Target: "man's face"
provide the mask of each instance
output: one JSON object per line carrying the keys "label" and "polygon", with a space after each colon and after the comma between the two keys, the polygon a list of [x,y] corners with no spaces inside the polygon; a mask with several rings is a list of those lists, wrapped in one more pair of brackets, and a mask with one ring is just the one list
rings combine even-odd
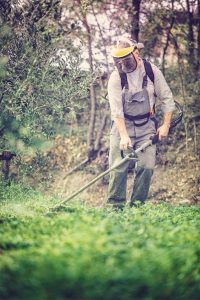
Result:
{"label": "man's face", "polygon": [[115,61],[117,65],[117,67],[120,73],[130,73],[134,71],[137,67],[137,55],[136,57],[135,53],[131,53],[125,57],[121,58],[115,58]]}

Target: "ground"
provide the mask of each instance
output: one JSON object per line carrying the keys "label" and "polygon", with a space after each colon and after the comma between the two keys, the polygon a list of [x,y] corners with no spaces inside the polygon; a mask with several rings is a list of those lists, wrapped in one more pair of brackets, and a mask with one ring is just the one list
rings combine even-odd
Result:
{"label": "ground", "polygon": [[[199,162],[192,158],[188,164],[183,162],[170,163],[163,165],[158,164],[155,169],[149,194],[149,200],[155,203],[164,202],[176,204],[200,204],[200,185],[198,181],[200,176],[199,171]],[[58,194],[64,199],[75,191],[79,189],[95,177],[100,173],[91,174],[91,172],[82,170],[83,171],[77,171],[65,178],[66,172],[59,172],[56,177],[50,192]],[[108,184],[108,180],[100,180],[79,195],[81,199],[95,206],[104,206],[106,201]],[[134,176],[133,172],[130,172],[128,178],[128,195],[130,195]]]}
{"label": "ground", "polygon": [[[79,137],[67,137],[58,136],[55,140],[54,146],[43,154],[36,160],[32,161],[28,158],[28,164],[31,169],[29,176],[29,184],[38,190],[40,181],[40,187],[50,195],[59,196],[65,200],[71,193],[78,190],[83,186],[108,168],[108,151],[104,153],[94,161],[81,168],[81,170],[75,171],[66,176],[69,171],[86,159],[87,147],[85,143],[81,142]],[[175,145],[166,145],[165,143],[159,144],[157,156],[157,162],[152,180],[151,188],[149,194],[149,201],[156,203],[164,202],[176,204],[200,204],[200,162],[198,158],[197,153],[192,146],[186,151],[185,145],[180,141]],[[108,181],[109,175],[100,180],[80,194],[78,198],[95,206],[104,206],[107,198]],[[128,181],[128,196],[130,196],[134,174],[130,171]]]}

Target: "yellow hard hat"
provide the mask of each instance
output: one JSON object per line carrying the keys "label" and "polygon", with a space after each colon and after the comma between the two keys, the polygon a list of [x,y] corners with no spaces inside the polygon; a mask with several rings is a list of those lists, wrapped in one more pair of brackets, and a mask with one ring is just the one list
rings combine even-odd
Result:
{"label": "yellow hard hat", "polygon": [[112,57],[115,58],[119,58],[124,57],[128,55],[138,48],[139,49],[141,49],[145,46],[141,43],[138,43],[130,38],[123,36],[119,38],[118,39],[115,46],[113,48],[111,52]]}
{"label": "yellow hard hat", "polygon": [[135,46],[130,46],[132,47],[122,48],[113,48],[111,53],[112,57],[116,58],[120,58],[128,55],[133,52],[136,48]]}

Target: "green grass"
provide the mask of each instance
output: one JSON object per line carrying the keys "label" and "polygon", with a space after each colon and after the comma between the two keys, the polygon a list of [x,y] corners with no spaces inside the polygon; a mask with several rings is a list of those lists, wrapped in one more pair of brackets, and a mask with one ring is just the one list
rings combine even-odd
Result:
{"label": "green grass", "polygon": [[199,242],[200,222],[199,207],[173,206],[161,204],[156,206],[148,204],[140,208],[127,208],[122,212],[116,212],[107,208],[92,208],[71,203],[66,210],[45,216],[44,212],[51,203],[56,203],[57,199],[47,199],[40,194],[16,185],[0,189],[1,204],[0,211],[0,299],[31,300],[51,300],[78,299],[82,300],[99,299],[144,299],[148,300],[153,299],[199,299],[200,289],[200,246]]}

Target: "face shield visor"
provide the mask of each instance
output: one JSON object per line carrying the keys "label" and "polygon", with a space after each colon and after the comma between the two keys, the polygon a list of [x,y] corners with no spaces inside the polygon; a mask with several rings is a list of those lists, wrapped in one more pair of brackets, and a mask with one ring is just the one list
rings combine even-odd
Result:
{"label": "face shield visor", "polygon": [[137,66],[137,62],[133,53],[130,53],[130,54],[124,57],[119,58],[115,57],[114,58],[115,65],[116,65],[119,72],[120,73],[130,73],[136,70]]}

